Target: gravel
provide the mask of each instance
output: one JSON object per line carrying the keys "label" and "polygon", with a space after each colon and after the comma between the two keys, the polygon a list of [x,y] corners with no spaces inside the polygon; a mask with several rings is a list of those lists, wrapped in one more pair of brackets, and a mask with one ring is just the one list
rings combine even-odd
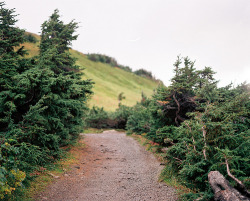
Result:
{"label": "gravel", "polygon": [[171,201],[177,200],[175,189],[171,187],[166,186],[166,184],[158,182],[158,176],[163,167],[152,154],[148,152],[132,138],[125,135],[127,134],[114,131],[106,131],[101,134],[84,134],[84,140],[86,147],[82,151],[79,163],[73,166],[71,171],[67,172],[64,176],[59,178],[53,184],[49,186],[47,190],[38,196],[35,200],[66,201],[149,201]]}

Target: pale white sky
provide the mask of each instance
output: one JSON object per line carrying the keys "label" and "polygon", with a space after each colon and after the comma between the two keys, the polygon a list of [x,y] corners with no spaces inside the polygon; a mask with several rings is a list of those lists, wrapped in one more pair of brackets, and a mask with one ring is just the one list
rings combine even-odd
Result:
{"label": "pale white sky", "polygon": [[39,33],[41,24],[51,15],[54,9],[58,8],[62,16],[62,20],[66,23],[73,19],[80,23],[79,34],[78,40],[73,43],[73,48],[84,53],[102,53],[116,58],[120,64],[130,66],[133,70],[143,68],[150,71],[167,85],[173,74],[173,64],[180,53],[183,56],[189,56],[192,60],[196,60],[196,68],[201,69],[209,65],[213,70],[217,72],[216,78],[220,80],[220,86],[228,85],[231,81],[235,84],[245,81],[250,82],[250,0],[105,0],[5,0],[6,4],[8,8],[15,8],[19,18],[18,26],[30,32]]}

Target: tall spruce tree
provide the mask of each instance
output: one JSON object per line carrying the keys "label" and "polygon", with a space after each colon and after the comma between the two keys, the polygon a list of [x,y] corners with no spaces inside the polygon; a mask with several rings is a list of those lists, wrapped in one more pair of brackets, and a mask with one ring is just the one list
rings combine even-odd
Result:
{"label": "tall spruce tree", "polygon": [[49,19],[42,24],[42,30],[40,48],[40,54],[41,58],[46,62],[50,62],[50,68],[56,73],[60,73],[63,71],[70,71],[73,69],[78,69],[78,66],[75,65],[75,59],[70,56],[69,50],[73,40],[76,40],[78,36],[74,34],[79,25],[76,22],[72,21],[68,24],[64,24],[60,19],[59,11],[56,9],[53,14],[49,18]]}
{"label": "tall spruce tree", "polygon": [[86,102],[91,92],[92,82],[89,80],[82,80],[82,74],[75,72],[75,69],[79,69],[79,67],[75,65],[75,58],[71,57],[69,51],[72,41],[77,39],[77,35],[74,34],[78,26],[76,22],[72,21],[65,25],[60,19],[59,11],[55,10],[53,14],[49,18],[49,19],[42,24],[42,30],[39,61],[38,68],[41,69],[49,69],[54,72],[52,77],[53,81],[51,85],[50,90],[46,95],[46,103],[48,107],[44,112],[44,114],[48,120],[47,129],[50,133],[55,133],[59,138],[59,144],[66,144],[72,137],[77,135],[82,130],[83,124],[82,118],[84,115],[84,111],[86,108]]}
{"label": "tall spruce tree", "polygon": [[21,57],[26,53],[21,45],[24,41],[24,30],[18,29],[20,28],[15,27],[15,23],[18,21],[14,18],[16,17],[14,9],[9,9],[5,8],[5,3],[0,2],[0,128],[1,128],[0,132],[7,129],[9,127],[10,123],[14,123],[15,119],[18,115],[13,115],[17,112],[16,107],[18,103],[17,98],[18,93],[16,93],[15,87],[16,83],[14,79],[14,76],[25,70],[25,60]]}
{"label": "tall spruce tree", "polygon": [[19,150],[20,149],[12,145],[17,141],[8,139],[8,132],[15,129],[15,124],[18,120],[20,116],[18,109],[20,105],[18,99],[20,98],[20,94],[17,89],[17,83],[14,77],[27,68],[27,60],[22,57],[25,53],[21,45],[24,41],[23,35],[25,31],[15,27],[16,19],[15,10],[6,8],[4,3],[0,1],[0,184],[0,200],[8,199],[17,186],[20,186],[25,177],[25,173],[19,170],[19,166],[20,162],[17,158],[18,154],[20,154]]}
{"label": "tall spruce tree", "polygon": [[[15,17],[13,8],[10,10],[5,8],[2,2],[0,11],[1,21],[1,32],[0,49],[1,53],[0,62],[1,66],[0,81],[0,134],[2,139],[11,139],[15,140],[19,143],[29,144],[29,149],[36,150],[36,154],[26,155],[32,152],[20,152],[19,156],[28,164],[43,164],[46,160],[47,156],[57,156],[60,152],[59,147],[68,143],[73,139],[77,137],[79,133],[83,128],[83,117],[87,108],[86,103],[91,93],[92,81],[82,79],[82,74],[71,71],[76,67],[74,63],[75,59],[71,57],[68,51],[70,42],[76,38],[73,34],[77,25],[65,25],[59,20],[55,21],[50,30],[52,32],[56,31],[57,35],[45,39],[41,41],[42,44],[49,43],[55,45],[48,45],[46,50],[41,44],[41,55],[33,61],[21,57],[25,52],[20,44],[24,42],[23,35],[24,31],[15,27]],[[64,35],[65,29],[55,29],[58,27],[65,27],[68,32]],[[58,11],[55,11],[55,15],[59,18]],[[42,155],[44,154],[43,158],[34,158]],[[49,30],[46,27],[46,31],[42,30],[43,33]],[[24,170],[28,165],[23,165]],[[62,41],[58,45],[56,41]],[[46,26],[46,21],[42,27]]]}
{"label": "tall spruce tree", "polygon": [[5,183],[0,189],[0,199],[5,198],[8,200],[13,193],[15,185],[20,185],[25,176],[25,172],[29,172],[39,165],[43,165],[48,162],[59,156],[61,152],[60,147],[69,143],[76,138],[83,128],[83,118],[87,108],[86,103],[91,93],[92,81],[82,79],[82,74],[75,72],[78,67],[74,64],[76,59],[72,58],[68,50],[72,40],[77,39],[74,35],[77,24],[73,22],[65,25],[59,18],[57,9],[50,19],[42,25],[42,38],[40,47],[41,49],[39,56],[31,59],[27,59],[22,56],[26,53],[21,45],[24,41],[24,31],[15,27],[16,17],[14,9],[6,9],[4,3],[0,3],[0,108],[0,183]]}
{"label": "tall spruce tree", "polygon": [[211,101],[215,100],[216,96],[216,91],[214,90],[217,86],[217,81],[213,78],[214,73],[211,68],[207,67],[201,70],[196,70],[194,67],[195,62],[191,61],[188,57],[182,58],[178,56],[177,60],[174,65],[174,70],[175,76],[170,80],[172,81],[169,87],[159,87],[154,95],[154,98],[163,112],[165,119],[169,120],[165,123],[172,126],[173,122],[178,126],[184,121],[189,118],[186,113],[192,112],[196,110],[204,110],[202,102],[203,103],[209,100]]}

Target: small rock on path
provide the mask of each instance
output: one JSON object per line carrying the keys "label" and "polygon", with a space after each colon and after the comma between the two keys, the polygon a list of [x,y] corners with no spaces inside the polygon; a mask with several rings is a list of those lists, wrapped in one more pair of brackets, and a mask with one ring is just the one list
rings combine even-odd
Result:
{"label": "small rock on path", "polygon": [[133,138],[129,137],[124,133],[120,133],[115,131],[106,131],[101,134],[84,134],[86,147],[82,152],[79,164],[72,166],[72,170],[57,180],[53,184],[49,186],[47,190],[37,197],[36,200],[43,201],[43,200],[58,201],[152,201],[172,201],[177,200],[175,189],[167,186],[163,183],[158,182],[158,176],[162,168],[159,161],[150,153],[144,150]]}

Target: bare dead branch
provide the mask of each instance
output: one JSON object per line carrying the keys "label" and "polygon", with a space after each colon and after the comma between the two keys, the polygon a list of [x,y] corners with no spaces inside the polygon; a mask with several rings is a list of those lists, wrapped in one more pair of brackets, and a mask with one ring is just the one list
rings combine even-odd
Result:
{"label": "bare dead branch", "polygon": [[220,172],[216,171],[212,171],[208,173],[208,179],[212,189],[213,189],[214,193],[214,200],[217,201],[240,201],[248,201],[250,200],[249,197],[242,194],[237,190],[230,185],[230,184]]}
{"label": "bare dead branch", "polygon": [[239,180],[231,174],[229,167],[228,158],[227,160],[226,156],[223,157],[225,157],[225,161],[227,169],[228,176],[238,183],[242,188],[245,188],[244,184]]}
{"label": "bare dead branch", "polygon": [[173,97],[178,107],[178,110],[176,112],[175,122],[177,125],[178,127],[179,125],[178,121],[177,118],[178,120],[178,115],[180,111],[180,105],[176,98],[175,94],[177,93],[175,93],[174,92]]}
{"label": "bare dead branch", "polygon": [[203,153],[205,160],[207,160],[206,151],[207,144],[206,143],[206,133],[205,126],[202,126],[202,130],[203,134],[204,142],[205,145],[203,149]]}
{"label": "bare dead branch", "polygon": [[[184,121],[185,125],[189,128],[191,134],[192,135],[192,134],[191,131],[192,132],[191,128],[186,121]],[[196,149],[194,137],[192,136],[193,143],[194,150],[197,151]]]}

